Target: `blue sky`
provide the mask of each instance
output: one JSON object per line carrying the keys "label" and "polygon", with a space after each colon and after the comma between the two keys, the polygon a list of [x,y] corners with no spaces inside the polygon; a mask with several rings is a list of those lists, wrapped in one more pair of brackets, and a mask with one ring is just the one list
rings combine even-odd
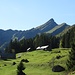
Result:
{"label": "blue sky", "polygon": [[59,24],[64,23],[62,22],[66,22],[66,23],[71,25],[75,24],[75,0],[0,0],[0,29],[4,29],[5,30],[10,29],[17,30],[15,29],[20,30],[26,30],[30,29],[34,27],[36,27],[44,23],[49,20],[49,19],[54,18],[55,21]]}

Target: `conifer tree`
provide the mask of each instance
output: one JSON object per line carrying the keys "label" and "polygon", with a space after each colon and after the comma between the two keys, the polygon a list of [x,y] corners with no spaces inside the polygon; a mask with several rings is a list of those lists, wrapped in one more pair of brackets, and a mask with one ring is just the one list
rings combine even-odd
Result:
{"label": "conifer tree", "polygon": [[68,58],[66,65],[67,63],[67,66],[68,70],[73,69],[71,70],[75,70],[75,43],[72,43],[71,46],[71,52],[69,52],[69,60]]}
{"label": "conifer tree", "polygon": [[20,61],[19,65],[17,67],[17,75],[26,75],[22,70],[26,69],[25,68],[24,65],[22,61]]}

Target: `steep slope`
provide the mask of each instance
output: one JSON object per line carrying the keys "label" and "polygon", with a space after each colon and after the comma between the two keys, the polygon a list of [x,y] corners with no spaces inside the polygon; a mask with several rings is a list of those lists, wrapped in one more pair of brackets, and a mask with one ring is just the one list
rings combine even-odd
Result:
{"label": "steep slope", "polygon": [[35,36],[37,35],[35,34],[42,33],[46,32],[52,29],[56,26],[57,26],[57,23],[52,19],[50,19],[50,20],[46,22],[46,23],[35,28],[29,29],[31,30],[24,31],[20,33],[16,33],[15,36],[16,37],[21,37],[19,38],[23,37],[28,38],[33,38]]}
{"label": "steep slope", "polygon": [[19,31],[14,31],[10,29],[11,30],[7,30],[5,31],[1,29],[0,30],[0,45],[1,45],[10,40],[15,33]]}
{"label": "steep slope", "polygon": [[69,26],[68,31],[66,31],[63,35],[61,39],[62,40],[61,43],[62,43],[61,47],[66,48],[71,48],[71,44],[74,42],[75,43],[74,39],[75,41],[75,25],[74,25],[70,27]]}
{"label": "steep slope", "polygon": [[45,33],[49,33],[53,35],[56,35],[60,33],[69,27],[70,26],[65,23],[63,23],[59,25],[54,27],[51,31],[50,29],[48,32]]}
{"label": "steep slope", "polygon": [[36,27],[37,30],[38,28],[41,32],[45,32],[50,30],[56,26],[59,25],[53,20],[55,19],[50,19],[49,21],[44,24],[40,26]]}
{"label": "steep slope", "polygon": [[73,26],[70,26],[62,31],[62,32],[57,35],[58,37],[62,36],[68,32],[68,31],[74,27],[75,27],[75,25],[71,25]]}

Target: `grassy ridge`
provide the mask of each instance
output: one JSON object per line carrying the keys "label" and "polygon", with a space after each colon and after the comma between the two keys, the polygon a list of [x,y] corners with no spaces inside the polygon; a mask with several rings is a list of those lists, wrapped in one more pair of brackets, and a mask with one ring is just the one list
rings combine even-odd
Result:
{"label": "grassy ridge", "polygon": [[[38,50],[30,52],[19,53],[15,56],[18,57],[16,59],[4,61],[5,60],[0,60],[0,75],[16,75],[16,71],[18,69],[16,69],[18,64],[21,60],[22,59],[27,59],[30,61],[28,63],[24,63],[24,64],[26,68],[24,71],[27,75],[66,75],[67,73],[67,71],[59,72],[52,72],[52,69],[53,65],[61,65],[61,66],[65,67],[66,70],[66,59],[68,58],[68,54],[70,49],[54,49],[50,52],[48,51]],[[56,59],[56,56],[59,56],[60,54],[61,58],[60,59]],[[16,65],[12,65],[13,61],[14,62],[18,63]],[[19,54],[21,57],[22,58],[18,58]],[[5,65],[6,63],[6,67]],[[54,61],[54,64],[53,63]]]}

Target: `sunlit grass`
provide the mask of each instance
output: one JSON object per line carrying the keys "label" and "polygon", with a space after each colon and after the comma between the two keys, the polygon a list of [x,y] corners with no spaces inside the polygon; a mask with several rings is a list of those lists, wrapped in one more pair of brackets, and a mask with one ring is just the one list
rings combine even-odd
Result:
{"label": "sunlit grass", "polygon": [[[53,59],[54,61],[54,65],[60,65],[64,67],[66,69],[67,69],[66,65],[66,61],[68,57],[68,54],[70,49],[60,49],[56,48],[58,49],[53,49],[53,50],[49,52],[49,51],[38,50],[30,52],[27,52],[19,53],[15,56],[18,57],[15,59],[4,61],[5,60],[0,60],[0,75],[16,75],[17,67],[18,63],[23,59],[27,59],[30,61],[27,63],[24,62],[24,64],[26,68],[24,71],[27,75],[66,75],[67,73],[67,71],[59,72],[52,72]],[[57,57],[58,55],[63,56],[59,59],[56,59],[56,55]],[[16,62],[16,65],[12,65],[13,62]],[[21,58],[17,58],[19,57],[17,56],[21,55]],[[6,66],[3,65],[6,64]]]}

